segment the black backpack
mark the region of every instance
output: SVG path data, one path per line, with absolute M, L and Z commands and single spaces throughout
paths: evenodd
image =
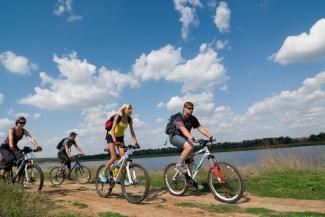
M 57 148 L 59 151 L 61 149 L 65 140 L 69 138 L 65 138 L 63 139 L 58 143 Z
M 165 131 L 166 134 L 169 135 L 174 135 L 177 130 L 177 128 L 174 122 L 175 118 L 179 115 L 180 115 L 180 113 L 176 113 L 178 114 L 175 114 L 171 116 L 170 115 L 169 121 L 166 126 Z

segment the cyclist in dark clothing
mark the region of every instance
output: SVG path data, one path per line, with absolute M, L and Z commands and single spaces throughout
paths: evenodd
M 18 146 L 18 143 L 25 135 L 29 141 L 35 146 L 38 151 L 42 151 L 42 147 L 38 145 L 38 144 L 35 138 L 33 138 L 30 134 L 24 127 L 26 123 L 26 118 L 21 116 L 18 116 L 15 122 L 15 127 L 9 129 L 7 137 L 3 143 L 1 144 L 1 148 L 5 148 L 9 150 L 10 149 L 14 156 L 17 160 L 22 158 L 24 156 L 23 155 Z
M 68 178 L 70 179 L 74 179 L 70 176 L 71 170 L 71 161 L 70 159 L 73 155 L 70 150 L 72 146 L 76 146 L 75 147 L 81 154 L 85 154 L 84 153 L 81 149 L 80 146 L 78 146 L 75 140 L 78 134 L 74 132 L 69 133 L 69 137 L 64 139 L 61 147 L 58 152 L 58 157 L 67 165 L 68 171 Z M 64 167 L 63 167 L 59 169 L 61 169 L 62 172 L 64 169 Z

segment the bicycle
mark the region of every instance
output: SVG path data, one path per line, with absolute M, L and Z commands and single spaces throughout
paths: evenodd
M 41 150 L 36 149 L 33 149 L 29 147 L 25 146 L 24 148 L 20 150 L 23 155 L 20 159 L 15 159 L 14 162 L 14 167 L 17 167 L 17 169 L 15 174 L 15 176 L 13 171 L 13 167 L 12 167 L 4 172 L 3 176 L 3 180 L 8 184 L 13 183 L 17 183 L 17 182 L 21 184 L 23 190 L 28 191 L 26 190 L 35 191 L 41 191 L 43 186 L 44 181 L 44 177 L 42 169 L 37 165 L 35 164 L 33 159 L 27 155 Z
M 89 168 L 85 166 L 81 165 L 80 160 L 81 154 L 77 154 L 76 156 L 75 154 L 76 162 L 70 171 L 71 175 L 74 171 L 75 172 L 75 176 L 77 181 L 81 184 L 86 184 L 90 181 L 91 177 L 91 173 Z M 66 178 L 70 176 L 66 170 L 65 168 L 65 164 L 63 161 L 60 166 L 57 166 L 51 169 L 49 173 L 49 178 L 50 182 L 54 185 L 61 185 Z
M 100 197 L 108 197 L 111 193 L 116 183 L 121 184 L 121 189 L 123 194 L 127 201 L 131 203 L 138 204 L 142 202 L 147 196 L 149 191 L 150 185 L 150 181 L 148 173 L 146 169 L 140 165 L 132 161 L 129 156 L 130 152 L 135 149 L 132 145 L 126 146 L 119 146 L 126 149 L 124 156 L 120 159 L 116 165 L 113 164 L 108 171 L 105 171 L 105 164 L 101 165 L 98 169 L 96 173 L 96 190 Z M 104 183 L 98 175 L 103 171 L 106 175 L 107 179 Z M 109 151 L 107 148 L 103 150 L 108 153 Z
M 185 194 L 190 186 L 195 186 L 198 190 L 198 184 L 195 179 L 206 157 L 210 161 L 211 167 L 208 171 L 208 185 L 210 190 L 216 199 L 222 202 L 229 203 L 236 203 L 242 196 L 244 192 L 244 186 L 242 178 L 239 172 L 235 167 L 228 163 L 224 162 L 217 162 L 213 154 L 209 152 L 208 146 L 212 145 L 217 143 L 206 140 L 201 139 L 198 141 L 199 145 L 199 150 L 192 155 L 196 156 L 203 153 L 202 157 L 197 159 L 194 163 L 195 167 L 193 167 L 191 172 L 189 168 L 190 161 L 188 159 L 186 162 L 186 171 L 182 172 L 176 169 L 176 164 L 172 163 L 167 166 L 164 172 L 164 181 L 167 188 L 170 193 L 175 196 L 181 196 Z

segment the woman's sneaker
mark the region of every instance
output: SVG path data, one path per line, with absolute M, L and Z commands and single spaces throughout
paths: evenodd
M 107 182 L 107 178 L 105 172 L 100 172 L 99 176 L 100 182 L 102 182 L 106 183 Z

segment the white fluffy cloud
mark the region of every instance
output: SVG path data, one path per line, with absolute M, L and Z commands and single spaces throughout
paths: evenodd
M 325 72 L 321 72 L 313 77 L 305 79 L 301 87 L 296 90 L 288 91 L 284 91 L 271 97 L 266 98 L 250 106 L 245 114 L 234 113 L 230 107 L 222 106 L 217 107 L 214 102 L 213 92 L 203 92 L 199 94 L 187 94 L 183 96 L 173 96 L 166 104 L 167 109 L 174 111 L 181 111 L 185 101 L 192 101 L 195 105 L 194 114 L 197 115 L 203 124 L 218 137 L 224 141 L 250 139 L 261 137 L 280 136 L 303 136 L 324 131 L 325 121 L 325 93 L 324 89 L 325 85 Z
M 183 83 L 182 92 L 190 91 L 194 91 L 198 89 L 208 89 L 214 86 L 225 86 L 225 82 L 227 79 L 226 71 L 219 58 L 217 52 L 206 44 L 202 44 L 199 51 L 198 55 L 192 59 L 184 60 L 181 56 L 181 48 L 177 49 L 170 45 L 167 45 L 158 50 L 151 51 L 148 55 L 142 54 L 136 61 L 132 68 L 135 75 L 143 80 L 153 80 L 164 79 L 168 81 L 181 82 Z
M 29 61 L 28 58 L 27 58 L 23 56 L 18 56 L 14 53 L 10 51 L 6 51 L 2 53 L 0 53 L 0 63 L 9 71 L 13 73 L 20 74 L 28 74 L 32 71 L 36 69 L 37 69 L 37 65 Z
M 310 29 L 309 34 L 305 32 L 295 36 L 288 36 L 285 40 L 283 44 L 277 53 L 273 54 L 270 58 L 275 62 L 279 63 L 283 65 L 296 62 L 312 60 L 323 59 L 325 58 L 325 19 L 323 18 L 315 23 Z
M 216 49 L 218 50 L 222 50 L 226 48 L 230 49 L 230 47 L 227 47 L 229 42 L 229 40 L 221 41 L 222 40 L 217 40 L 216 43 Z
M 78 15 L 74 15 L 73 12 L 73 0 L 58 0 L 55 7 L 53 11 L 54 15 L 59 16 L 61 16 L 65 14 L 67 15 L 67 21 L 70 22 L 71 22 L 83 19 L 83 17 Z
M 231 12 L 230 8 L 229 8 L 227 3 L 223 1 L 221 1 L 216 9 L 216 13 L 214 19 L 214 21 L 217 27 L 221 33 L 224 33 L 229 31 L 230 25 Z
M 198 7 L 202 7 L 200 0 L 174 0 L 174 4 L 175 8 L 180 14 L 180 16 L 179 21 L 180 21 L 182 25 L 181 29 L 182 37 L 183 39 L 187 39 L 189 34 L 190 28 L 193 27 L 197 26 L 199 22 L 198 18 L 196 16 L 196 8 Z
M 4 101 L 5 96 L 1 93 L 0 94 L 0 103 L 1 105 Z
M 110 97 L 117 97 L 122 89 L 125 87 L 135 87 L 138 85 L 138 81 L 134 78 L 132 74 L 124 74 L 114 70 L 109 70 L 102 66 L 97 73 L 96 66 L 90 64 L 86 59 L 82 60 L 78 59 L 77 54 L 74 52 L 67 56 L 61 57 L 54 55 L 53 61 L 57 64 L 61 75 L 57 78 L 52 78 L 44 72 L 40 72 L 41 83 L 47 87 L 43 88 L 39 87 L 35 87 L 35 93 L 21 99 L 19 103 L 26 104 L 49 110 L 61 110 L 86 107 L 94 103 L 98 103 L 106 101 Z
M 6 118 L 2 118 L 4 119 L 0 119 L 0 129 L 3 129 L 8 127 L 13 124 L 13 121 L 10 120 Z

